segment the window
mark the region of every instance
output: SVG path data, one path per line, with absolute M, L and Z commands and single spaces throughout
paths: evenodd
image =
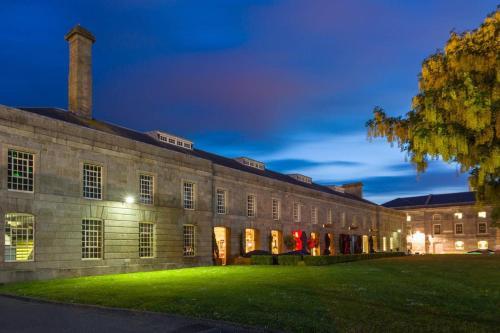
M 341 225 L 344 229 L 346 226 L 346 213 L 344 212 L 342 212 L 341 217 Z
M 102 200 L 102 168 L 101 166 L 84 163 L 83 168 L 83 197 L 89 199 L 93 199 Z
M 389 241 L 390 240 L 389 244 L 390 242 L 390 250 L 393 251 L 394 249 L 394 242 L 393 237 L 390 237 Z
M 34 163 L 33 154 L 9 149 L 8 152 L 8 189 L 18 191 L 33 192 L 34 167 Z
M 327 218 L 327 224 L 332 224 L 333 222 L 333 214 L 332 209 L 328 209 Z
M 480 211 L 482 212 L 478 212 L 478 217 L 481 218 L 486 218 L 487 215 L 485 211 Z
M 217 189 L 216 192 L 217 203 L 216 212 L 219 214 L 225 214 L 227 213 L 227 209 L 226 204 L 227 193 L 225 190 L 221 189 Z
M 183 206 L 185 209 L 189 209 L 191 210 L 195 209 L 195 184 L 191 182 L 184 182 L 183 185 Z
M 432 217 L 433 220 L 441 220 L 441 215 L 439 214 L 434 214 Z
M 143 204 L 153 204 L 154 200 L 154 188 L 153 190 L 154 179 L 152 175 L 148 175 L 142 174 L 139 176 L 140 198 L 140 202 Z
M 480 250 L 484 250 L 488 249 L 488 241 L 486 241 L 482 240 L 484 241 L 479 241 L 478 243 L 478 247 Z
M 140 222 L 139 225 L 139 258 L 152 258 L 154 255 L 154 246 L 153 248 L 154 240 L 154 227 L 153 223 Z
M 10 213 L 5 215 L 5 234 L 4 243 L 5 249 L 4 258 L 6 262 L 23 261 L 30 261 L 34 260 L 34 216 L 28 214 Z
M 434 224 L 433 227 L 433 234 L 437 235 L 440 234 L 441 234 L 441 225 L 439 224 Z
M 184 242 L 183 251 L 183 255 L 188 257 L 193 256 L 195 256 L 195 226 L 193 225 L 184 225 L 183 228 L 183 238 Z
M 255 250 L 256 248 L 256 234 L 255 229 L 245 229 L 245 252 L 247 253 Z
M 82 259 L 102 259 L 102 237 L 103 233 L 102 226 L 102 221 L 94 219 L 83 219 L 82 222 Z
M 483 222 L 482 223 L 478 223 L 478 233 L 482 234 L 487 233 L 487 224 Z
M 458 212 L 454 213 L 455 220 L 456 219 L 462 219 L 463 217 L 463 213 L 459 212 Z
M 317 207 L 312 207 L 311 210 L 311 221 L 313 224 L 317 224 L 318 220 L 317 215 Z
M 458 250 L 464 250 L 464 242 L 462 241 L 456 241 L 455 244 L 455 249 Z
M 301 218 L 301 208 L 300 203 L 295 202 L 294 204 L 293 202 L 293 218 L 294 222 L 300 222 Z
M 277 220 L 276 221 L 280 220 L 280 201 L 277 199 L 272 199 L 272 216 L 273 220 Z
M 247 216 L 250 217 L 255 217 L 256 213 L 256 199 L 255 195 L 248 195 L 247 198 Z
M 383 237 L 382 241 L 383 241 L 382 243 L 383 247 L 383 251 L 386 252 L 387 250 L 387 241 L 386 237 Z
M 463 234 L 463 225 L 462 223 L 459 223 L 455 224 L 455 234 Z
M 412 220 L 412 219 L 411 215 L 407 215 L 406 217 L 406 221 L 409 222 L 413 221 Z

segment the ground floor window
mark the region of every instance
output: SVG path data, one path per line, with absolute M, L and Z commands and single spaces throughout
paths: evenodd
M 97 219 L 83 219 L 82 222 L 82 259 L 102 259 L 103 245 L 102 238 L 103 240 L 103 234 L 102 221 Z
M 214 227 L 214 236 L 216 245 L 214 250 L 215 252 L 214 254 L 215 258 L 220 260 L 220 264 L 225 265 L 227 262 L 227 257 L 229 253 L 228 243 L 228 239 L 231 239 L 229 234 L 230 230 L 225 227 Z
M 488 248 L 488 241 L 481 240 L 483 241 L 479 241 L 478 244 L 478 249 L 483 250 L 489 249 Z
M 464 242 L 462 241 L 456 241 L 455 244 L 455 249 L 458 250 L 464 250 Z
M 369 237 L 367 235 L 363 235 L 363 244 L 362 242 L 363 253 L 369 253 Z
M 247 253 L 255 250 L 256 249 L 256 245 L 255 240 L 256 239 L 255 234 L 255 229 L 245 229 L 245 252 Z
M 139 258 L 152 258 L 154 255 L 154 227 L 153 223 L 140 222 L 139 225 Z
M 383 251 L 386 252 L 387 250 L 387 241 L 386 237 L 383 237 L 382 241 Z
M 393 237 L 390 237 L 389 242 L 391 252 L 392 251 L 394 250 L 394 241 Z
M 315 256 L 319 256 L 320 254 L 320 242 L 318 234 L 314 232 L 312 232 L 310 236 L 309 242 L 308 246 L 311 252 L 311 255 Z
M 193 225 L 184 225 L 183 228 L 183 240 L 184 238 L 183 255 L 186 256 L 195 256 L 195 226 Z
M 6 262 L 21 261 L 32 261 L 34 258 L 34 216 L 29 214 L 10 213 L 5 215 L 5 236 L 4 243 L 5 249 L 4 258 Z

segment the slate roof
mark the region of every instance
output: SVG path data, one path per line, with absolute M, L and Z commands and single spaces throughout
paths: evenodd
M 348 193 L 344 193 L 332 190 L 326 186 L 314 183 L 310 184 L 299 181 L 287 175 L 267 169 L 261 170 L 243 165 L 233 159 L 218 155 L 194 148 L 192 150 L 186 149 L 162 142 L 157 140 L 145 133 L 137 131 L 95 119 L 88 119 L 77 116 L 65 110 L 57 108 L 23 107 L 18 107 L 18 109 L 39 115 L 81 126 L 111 134 L 178 152 L 209 160 L 215 164 L 261 176 L 311 189 L 325 193 L 358 201 L 373 205 L 377 205 L 375 203 Z
M 421 196 L 398 198 L 387 202 L 381 205 L 388 208 L 402 209 L 405 208 L 422 208 L 440 206 L 450 206 L 459 205 L 474 204 L 476 200 L 475 197 L 475 192 L 457 192 L 459 193 L 436 194 L 432 194 Z

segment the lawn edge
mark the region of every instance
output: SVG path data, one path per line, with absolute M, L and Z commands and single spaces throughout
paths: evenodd
M 252 330 L 253 332 L 272 333 L 283 333 L 284 331 L 256 326 L 248 325 L 230 321 L 210 319 L 206 318 L 189 316 L 166 312 L 160 312 L 114 307 L 100 305 L 80 303 L 71 303 L 60 301 L 27 296 L 18 295 L 11 293 L 0 292 L 0 296 L 34 303 L 47 304 L 51 304 L 63 306 L 70 306 L 78 308 L 84 308 L 97 309 L 120 313 L 144 314 L 149 315 L 160 315 L 168 317 L 174 317 L 180 319 L 190 320 L 202 323 L 212 324 L 218 328 L 238 328 L 244 330 Z

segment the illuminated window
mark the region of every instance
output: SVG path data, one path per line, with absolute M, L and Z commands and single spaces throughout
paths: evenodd
M 295 202 L 294 204 L 293 202 L 293 216 L 294 222 L 300 222 L 301 220 L 301 208 L 300 203 Z
M 441 215 L 439 214 L 434 214 L 432 217 L 433 220 L 441 220 Z
M 247 253 L 255 250 L 256 246 L 255 245 L 255 230 L 253 229 L 245 229 L 245 252 Z
M 8 189 L 18 191 L 33 192 L 34 168 L 34 163 L 33 154 L 10 149 L 8 150 L 7 181 Z
M 187 257 L 194 256 L 195 256 L 195 226 L 193 225 L 184 225 L 183 228 L 183 255 Z
M 84 163 L 83 166 L 83 197 L 89 199 L 93 199 L 102 200 L 102 166 Z
M 183 184 L 183 205 L 184 209 L 188 209 L 191 210 L 195 209 L 195 184 L 191 182 L 184 181 Z
M 83 219 L 82 222 L 82 259 L 102 259 L 102 250 L 103 246 L 102 242 L 103 236 L 102 220 L 92 219 Z
M 256 215 L 256 199 L 255 195 L 248 195 L 247 198 L 247 216 L 250 217 L 255 217 Z
M 487 224 L 483 222 L 482 223 L 478 223 L 478 233 L 482 234 L 487 233 Z
M 280 250 L 281 238 L 281 232 L 277 230 L 272 230 L 271 233 L 271 250 L 272 254 L 279 254 Z
M 458 212 L 454 213 L 455 220 L 456 219 L 462 219 L 463 217 L 463 213 L 459 212 Z
M 393 237 L 390 237 L 389 241 L 390 247 L 391 252 L 394 248 L 394 244 Z
M 217 189 L 216 191 L 217 207 L 217 213 L 220 214 L 226 214 L 227 212 L 226 200 L 227 198 L 227 193 L 225 190 L 221 189 Z
M 463 234 L 463 224 L 461 223 L 456 223 L 455 226 L 455 234 Z
M 140 202 L 144 204 L 153 204 L 154 197 L 153 180 L 154 180 L 153 176 L 149 175 L 142 174 L 139 176 L 140 196 Z
M 387 250 L 387 241 L 386 237 L 383 237 L 382 242 L 383 240 L 383 251 L 386 252 Z
M 5 248 L 4 259 L 6 262 L 25 261 L 30 261 L 34 260 L 34 216 L 28 214 L 10 213 L 5 215 L 5 224 L 4 247 Z
M 312 207 L 311 210 L 311 221 L 313 224 L 317 224 L 318 220 L 317 215 L 317 207 Z
M 481 218 L 486 218 L 487 215 L 485 211 L 480 211 L 482 212 L 478 212 L 478 217 Z
M 277 199 L 272 199 L 272 216 L 273 220 L 280 220 L 280 201 Z
M 441 234 L 441 225 L 439 224 L 434 224 L 433 227 L 433 234 L 437 235 L 440 234 Z
M 462 241 L 456 241 L 455 244 L 455 249 L 458 250 L 464 250 L 464 242 Z
M 154 240 L 154 227 L 153 223 L 140 222 L 139 225 L 139 254 L 140 258 L 152 258 L 154 255 L 154 246 L 153 248 Z
M 486 241 L 482 240 L 484 241 L 479 241 L 478 243 L 478 247 L 480 250 L 484 250 L 488 249 L 488 241 Z
M 327 224 L 332 224 L 333 222 L 333 213 L 332 209 L 328 209 L 327 218 Z
M 412 219 L 411 215 L 407 215 L 406 217 L 406 221 L 409 222 L 413 221 L 412 220 Z

